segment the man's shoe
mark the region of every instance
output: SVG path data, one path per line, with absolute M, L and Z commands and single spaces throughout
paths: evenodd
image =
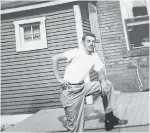
M 112 130 L 114 127 L 113 123 L 110 121 L 105 119 L 105 129 L 108 131 Z
M 121 120 L 115 116 L 114 116 L 113 112 L 109 112 L 111 113 L 107 113 L 105 116 L 105 128 L 108 132 L 109 131 L 114 128 L 115 125 L 123 125 L 128 123 L 128 121 L 126 120 Z
M 112 122 L 113 120 L 114 125 L 124 125 L 128 123 L 128 121 L 126 120 L 120 120 L 118 117 L 114 116 L 113 112 L 111 113 L 112 115 L 111 116 Z

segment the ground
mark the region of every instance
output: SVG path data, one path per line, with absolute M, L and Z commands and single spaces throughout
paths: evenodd
M 128 93 L 116 94 L 118 95 L 116 105 L 116 109 L 114 110 L 114 114 L 118 116 L 119 118 L 128 120 L 128 124 L 121 126 L 116 126 L 115 129 L 111 130 L 111 132 L 148 132 L 149 130 L 149 93 L 148 91 L 146 92 Z M 7 129 L 3 132 L 43 132 L 41 133 L 48 132 L 66 132 L 66 120 L 63 108 L 59 108 L 57 109 L 48 109 L 42 110 L 30 117 L 10 128 Z M 100 95 L 96 100 L 93 105 L 85 105 L 85 132 L 107 132 L 104 128 L 104 118 L 105 120 L 102 101 Z

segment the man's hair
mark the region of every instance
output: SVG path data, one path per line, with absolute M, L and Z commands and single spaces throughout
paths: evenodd
M 92 33 L 85 33 L 82 38 L 82 41 L 85 41 L 86 36 L 90 36 L 95 38 L 96 40 L 96 36 Z

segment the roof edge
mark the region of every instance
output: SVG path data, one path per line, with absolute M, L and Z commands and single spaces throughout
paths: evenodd
M 14 8 L 1 10 L 1 14 L 4 14 L 16 12 L 29 10 L 34 9 L 45 7 L 57 5 L 67 3 L 78 1 L 79 0 L 57 0 L 53 2 L 48 2 L 40 4 L 42 3 L 39 4 L 31 5 L 30 5 L 22 7 L 18 7 L 16 8 L 17 7 Z

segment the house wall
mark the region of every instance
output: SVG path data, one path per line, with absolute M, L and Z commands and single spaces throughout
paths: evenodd
M 115 89 L 118 90 L 127 92 L 140 91 L 139 85 L 140 86 L 141 85 L 140 81 L 140 79 L 143 85 L 140 89 L 144 90 L 149 88 L 149 71 L 148 67 L 149 63 L 149 57 L 145 55 L 146 56 L 137 56 L 137 54 L 134 55 L 136 56 L 128 57 L 124 58 L 124 49 L 128 49 L 127 48 L 123 26 L 121 13 L 119 1 L 98 1 L 97 4 L 98 16 L 101 35 L 101 36 L 105 59 L 108 78 L 108 79 L 112 81 L 113 84 Z M 137 65 L 139 69 L 139 77 L 138 79 L 137 72 Z
M 29 113 L 33 113 L 41 109 L 50 108 L 55 108 L 61 106 L 59 96 L 60 83 L 58 83 L 54 75 L 52 68 L 51 57 L 55 54 L 65 51 L 68 49 L 77 47 L 78 46 L 75 21 L 74 15 L 73 4 L 65 4 L 63 5 L 59 5 L 57 6 L 38 9 L 28 11 L 2 15 L 1 18 L 1 62 L 2 62 L 1 69 L 1 110 L 2 114 L 14 114 Z M 28 51 L 24 52 L 16 52 L 15 35 L 15 29 L 13 21 L 31 18 L 41 17 L 42 16 L 46 16 L 46 27 L 48 48 L 44 49 Z M 61 61 L 59 65 L 61 66 L 60 73 L 63 74 L 66 63 Z

